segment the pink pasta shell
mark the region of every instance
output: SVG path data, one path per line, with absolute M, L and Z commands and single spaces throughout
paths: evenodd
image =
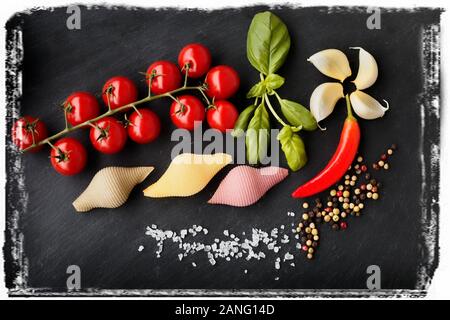
M 288 170 L 280 167 L 265 167 L 260 169 L 242 165 L 232 169 L 222 181 L 214 194 L 208 203 L 213 204 L 222 204 L 239 207 L 243 207 L 251 205 L 255 203 L 271 188 L 286 178 L 288 174 Z

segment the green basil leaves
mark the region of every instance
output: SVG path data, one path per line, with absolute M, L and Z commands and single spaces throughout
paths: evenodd
M 275 15 L 266 11 L 255 15 L 248 30 L 247 41 L 247 57 L 252 66 L 266 76 L 275 73 L 282 65 L 285 61 L 290 48 L 290 37 L 286 25 Z
M 317 129 L 317 123 L 315 119 L 309 110 L 300 104 L 289 100 L 280 98 L 279 101 L 281 108 L 281 110 L 284 116 L 290 124 L 297 127 L 301 127 L 303 129 L 308 131 L 312 131 Z
M 255 112 L 253 117 L 250 121 L 247 132 L 246 137 L 246 141 L 247 159 L 250 164 L 258 164 L 262 160 L 263 160 L 266 154 L 269 140 L 270 124 L 269 115 L 263 103 L 261 103 Z
M 276 73 L 284 63 L 290 49 L 291 41 L 287 27 L 280 18 L 270 12 L 266 11 L 255 15 L 249 27 L 247 38 L 247 57 L 252 66 L 260 72 L 260 81 L 251 87 L 246 98 L 255 98 L 255 103 L 242 111 L 235 125 L 232 135 L 236 137 L 242 136 L 246 130 L 246 138 L 247 161 L 251 164 L 260 164 L 267 154 L 270 136 L 270 120 L 269 111 L 282 128 L 277 137 L 290 169 L 294 171 L 298 170 L 306 164 L 307 160 L 304 144 L 298 133 L 302 129 L 309 131 L 317 129 L 317 122 L 308 109 L 296 102 L 281 98 L 276 91 L 284 85 L 285 79 Z M 270 101 L 269 96 L 275 96 L 280 106 L 282 114 L 286 120 L 280 117 Z
M 286 157 L 289 166 L 293 171 L 297 171 L 305 165 L 307 161 L 307 157 L 304 144 L 302 140 L 298 134 L 294 133 L 291 127 L 285 125 L 280 132 L 277 137 L 281 144 L 282 149 Z

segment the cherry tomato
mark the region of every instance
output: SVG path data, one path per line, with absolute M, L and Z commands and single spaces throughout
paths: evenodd
M 54 169 L 59 173 L 63 175 L 69 176 L 74 175 L 79 173 L 83 170 L 86 165 L 87 161 L 87 153 L 84 147 L 78 140 L 71 138 L 62 138 L 55 143 L 50 155 L 51 163 Z
M 108 96 L 109 100 L 111 109 L 115 109 L 136 101 L 137 100 L 138 92 L 136 87 L 132 80 L 128 78 L 121 76 L 117 76 L 110 79 L 104 84 L 102 92 L 102 97 L 104 102 L 107 107 L 108 105 Z
M 224 100 L 214 101 L 214 106 L 207 110 L 207 121 L 210 127 L 218 130 L 225 133 L 227 129 L 233 129 L 236 121 L 239 115 L 238 111 L 234 105 L 228 101 Z
M 182 78 L 180 71 L 177 66 L 173 63 L 168 61 L 156 61 L 148 67 L 146 74 L 147 80 L 147 84 L 150 85 L 150 79 L 151 81 L 151 93 L 158 95 L 174 90 L 180 87 Z
M 237 91 L 239 87 L 240 83 L 240 79 L 238 73 L 232 68 L 228 66 L 224 65 L 220 65 L 214 67 L 210 70 L 206 76 L 205 82 L 208 88 L 206 92 L 209 97 L 219 100 L 223 100 L 228 98 L 234 95 Z
M 139 113 L 136 111 L 133 112 L 129 118 L 129 123 L 127 128 L 129 137 L 134 141 L 138 143 L 143 144 L 148 143 L 154 141 L 158 137 L 160 133 L 161 125 L 159 117 L 152 111 L 147 109 L 138 109 Z
M 35 143 L 47 138 L 48 134 L 47 129 L 44 123 L 38 119 L 30 116 L 24 116 L 18 120 L 13 124 L 12 131 L 12 139 L 14 144 L 18 146 L 20 150 L 26 149 Z M 31 149 L 30 152 L 37 152 L 43 147 L 42 146 Z
M 103 153 L 108 154 L 113 154 L 118 152 L 124 148 L 127 138 L 127 134 L 126 130 L 122 124 L 116 119 L 112 117 L 106 117 L 96 122 L 95 127 L 90 128 L 90 138 L 91 142 L 95 149 Z
M 179 66 L 182 70 L 182 73 L 185 74 L 186 70 L 184 69 L 186 64 L 189 64 L 188 76 L 192 78 L 197 78 L 201 77 L 206 74 L 210 67 L 211 63 L 211 56 L 210 52 L 208 48 L 200 44 L 196 43 L 192 43 L 185 46 L 180 52 L 178 58 L 178 62 Z
M 75 92 L 70 95 L 63 104 L 67 114 L 67 119 L 70 124 L 74 126 L 99 116 L 100 112 L 100 108 L 98 103 L 96 99 L 92 94 L 85 92 Z
M 177 127 L 189 130 L 193 130 L 203 121 L 205 117 L 205 113 L 204 106 L 200 100 L 194 96 L 188 95 L 184 95 L 177 98 L 178 102 L 174 101 L 171 106 L 170 111 L 171 120 Z

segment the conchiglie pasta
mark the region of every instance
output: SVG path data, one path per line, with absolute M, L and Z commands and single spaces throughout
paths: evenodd
M 214 194 L 208 203 L 213 204 L 223 204 L 238 207 L 243 207 L 251 205 L 255 203 L 271 188 L 286 178 L 288 174 L 288 170 L 280 167 L 265 167 L 259 169 L 244 165 L 233 168 L 222 181 Z
M 125 203 L 128 198 L 130 193 L 135 186 L 140 183 L 153 171 L 154 167 L 107 167 L 99 171 L 98 171 L 86 189 L 73 203 L 73 205 L 77 212 L 85 212 L 95 208 L 115 208 L 120 206 Z
M 168 197 L 185 197 L 193 195 L 201 191 L 217 173 L 228 164 L 232 162 L 232 158 L 230 155 L 221 153 L 210 155 L 203 155 L 187 153 L 176 156 L 172 161 L 169 167 L 159 180 L 144 190 L 144 196 L 155 198 Z

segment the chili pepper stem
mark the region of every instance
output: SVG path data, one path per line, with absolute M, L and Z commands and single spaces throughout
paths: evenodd
M 136 101 L 115 109 L 108 108 L 108 111 L 97 117 L 84 122 L 77 125 L 69 127 L 63 130 L 36 143 L 27 148 L 23 149 L 22 152 L 26 152 L 32 149 L 45 144 L 50 144 L 50 142 L 78 129 L 82 128 L 88 125 L 92 126 L 96 122 L 106 117 L 111 116 L 118 113 L 126 111 L 137 106 L 138 105 L 165 97 L 169 95 L 173 95 L 186 90 L 197 90 L 202 91 L 202 86 L 188 86 L 184 87 L 178 88 L 170 92 L 158 95 L 148 96 L 140 100 Z
M 352 108 L 350 98 L 348 94 L 347 94 L 345 98 L 346 98 L 347 114 L 348 114 L 347 117 L 353 119 L 357 120 L 356 119 L 353 115 L 352 112 Z

